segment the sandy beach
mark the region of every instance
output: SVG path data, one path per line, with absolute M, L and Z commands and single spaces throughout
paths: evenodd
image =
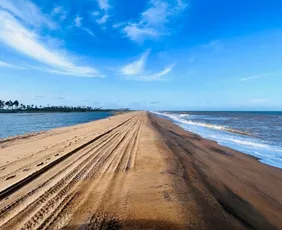
M 0 141 L 0 229 L 160 229 L 282 229 L 282 170 L 262 164 L 255 158 L 223 146 L 182 129 L 169 121 L 147 112 L 133 112 L 118 115 L 94 122 L 11 138 Z

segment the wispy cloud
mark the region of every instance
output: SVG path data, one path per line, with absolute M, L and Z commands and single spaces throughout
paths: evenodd
M 123 28 L 123 31 L 129 39 L 139 43 L 140 42 L 141 42 L 146 38 L 156 38 L 160 36 L 160 32 L 153 28 L 149 28 L 140 24 L 135 23 L 129 24 Z
M 142 81 L 164 81 L 165 79 L 161 78 L 166 75 L 172 71 L 174 67 L 174 63 L 173 65 L 168 66 L 161 71 L 157 73 L 149 75 L 141 76 L 137 76 L 139 77 L 135 79 L 137 80 Z
M 106 14 L 104 15 L 99 19 L 98 19 L 95 21 L 99 24 L 103 24 L 106 23 L 108 19 L 110 16 Z
M 102 11 L 104 12 L 100 12 L 96 11 L 91 13 L 93 16 L 97 18 L 99 15 L 100 17 L 100 18 L 96 20 L 97 24 L 100 24 L 101 25 L 106 23 L 107 21 L 111 16 L 107 13 L 108 11 L 111 7 L 108 1 L 109 0 L 97 0 L 98 7 L 99 7 L 101 11 Z
M 130 76 L 131 75 L 136 75 L 141 74 L 145 71 L 144 70 L 150 50 L 147 50 L 147 51 L 143 53 L 140 59 L 129 64 L 121 68 L 121 72 L 122 74 Z
M 94 37 L 95 37 L 95 36 L 92 30 L 90 30 L 90 29 L 83 26 L 82 27 L 82 22 L 83 18 L 78 15 L 74 18 L 74 23 L 75 27 L 79 28 L 85 31 L 86 32 L 90 35 Z
M 67 15 L 67 11 L 65 10 L 64 9 L 62 6 L 56 6 L 52 11 L 51 15 L 54 16 L 58 16 L 60 21 L 64 21 L 66 19 Z
M 110 8 L 110 4 L 109 4 L 108 0 L 97 0 L 98 5 L 101 10 L 105 10 L 106 11 Z
M 222 41 L 218 40 L 213 40 L 208 43 L 201 46 L 204 48 L 212 49 L 216 51 L 218 50 L 221 50 L 223 47 Z
M 125 35 L 130 39 L 136 42 L 141 42 L 146 39 L 157 38 L 164 35 L 168 35 L 169 33 L 166 28 L 166 24 L 168 23 L 170 18 L 177 15 L 185 9 L 186 5 L 180 0 L 176 1 L 176 4 L 172 5 L 162 0 L 149 0 L 149 8 L 143 12 L 141 14 L 140 20 L 136 22 L 129 22 L 122 30 Z
M 52 68 L 37 66 L 29 66 L 29 69 L 33 69 L 35 70 L 49 73 L 54 74 L 69 76 L 84 77 L 91 77 L 104 78 L 104 75 L 97 71 L 91 67 L 85 67 L 87 66 L 82 67 L 78 67 L 72 68 L 73 67 L 67 68 Z
M 150 53 L 150 50 L 145 51 L 140 58 L 140 59 L 128 64 L 120 69 L 120 73 L 124 75 L 124 77 L 125 75 L 127 80 L 147 81 L 160 81 L 165 79 L 161 78 L 171 72 L 174 67 L 175 64 L 168 66 L 161 71 L 153 74 L 148 74 L 145 67 L 146 67 L 147 60 Z
M 94 37 L 95 37 L 95 34 L 93 33 L 94 32 L 89 29 L 84 27 L 81 28 L 85 31 L 90 35 Z
M 74 20 L 74 23 L 76 27 L 81 27 L 82 23 L 83 22 L 81 22 L 83 18 L 78 15 L 77 15 Z
M 175 7 L 179 10 L 182 10 L 184 9 L 189 5 L 185 3 L 184 4 L 182 0 L 176 0 L 177 2 L 177 7 Z
M 239 81 L 246 81 L 253 80 L 259 78 L 260 78 L 264 75 L 256 75 L 252 76 L 239 79 L 241 80 Z
M 123 26 L 127 25 L 127 22 L 118 22 L 120 23 L 116 23 L 111 26 L 116 29 L 117 28 L 123 27 Z
M 2 67 L 6 68 L 21 69 L 22 70 L 27 68 L 16 65 L 1 61 L 0 62 L 0 69 Z
M 95 11 L 90 13 L 94 16 L 99 16 L 101 14 L 97 11 Z
M 23 21 L 35 27 L 39 27 L 46 26 L 53 29 L 57 27 L 56 23 L 51 20 L 48 16 L 44 15 L 41 11 L 35 4 L 28 0 L 1 0 L 0 3 L 0 10 L 1 8 L 7 11 L 14 16 Z
M 158 26 L 163 26 L 167 21 L 167 17 L 169 16 L 169 12 L 168 8 L 169 6 L 167 2 L 158 0 L 151 0 L 150 3 L 151 4 L 150 8 L 149 8 L 141 14 L 141 23 L 147 25 L 151 27 Z
M 66 74 L 75 76 L 92 77 L 96 77 L 101 75 L 96 69 L 86 66 L 79 66 L 73 63 L 72 58 L 66 51 L 58 50 L 53 50 L 46 45 L 46 44 L 41 41 L 45 40 L 37 34 L 31 29 L 27 27 L 19 21 L 12 15 L 8 12 L 0 10 L 0 20 L 1 24 L 0 29 L 0 42 L 1 42 L 9 47 L 26 56 L 44 64 L 51 70 L 55 73 L 58 72 L 58 73 L 62 72 Z

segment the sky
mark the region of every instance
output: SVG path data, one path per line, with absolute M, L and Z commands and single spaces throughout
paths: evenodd
M 83 105 L 107 108 L 125 108 L 149 110 L 282 110 L 282 0 L 238 0 L 234 1 L 218 0 L 85 0 L 0 0 L 0 100 L 18 100 L 23 104 L 46 105 Z

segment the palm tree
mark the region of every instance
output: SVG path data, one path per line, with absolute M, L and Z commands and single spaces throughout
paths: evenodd
M 13 106 L 13 102 L 10 100 L 11 101 L 6 101 L 5 104 L 8 108 L 9 109 L 11 109 L 9 108 Z
M 20 109 L 25 109 L 27 107 L 25 105 L 21 103 L 20 105 Z
M 18 109 L 19 104 L 18 100 L 16 100 L 13 102 L 13 106 L 15 106 L 15 109 Z
M 5 101 L 0 100 L 0 109 L 3 109 L 5 105 Z

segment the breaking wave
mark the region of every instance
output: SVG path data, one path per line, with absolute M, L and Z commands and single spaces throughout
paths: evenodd
M 231 148 L 252 156 L 258 158 L 260 162 L 266 164 L 277 167 L 282 169 L 282 147 L 273 144 L 261 139 L 256 138 L 249 133 L 234 129 L 224 126 L 198 122 L 190 120 L 186 120 L 192 117 L 188 114 L 178 114 L 163 112 L 152 112 L 160 116 L 168 118 L 178 125 L 186 130 L 200 135 L 204 138 L 216 141 L 220 144 Z

